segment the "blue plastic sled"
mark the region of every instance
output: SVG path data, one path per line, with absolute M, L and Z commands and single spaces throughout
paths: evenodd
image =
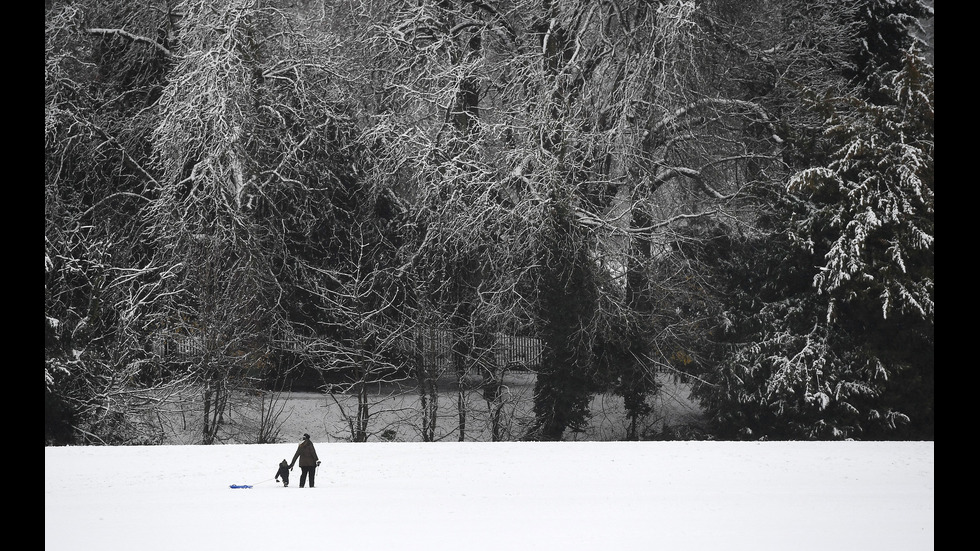
M 252 488 L 252 486 L 248 485 L 239 485 L 233 484 L 229 486 L 231 487 L 230 488 L 236 489 L 245 488 Z

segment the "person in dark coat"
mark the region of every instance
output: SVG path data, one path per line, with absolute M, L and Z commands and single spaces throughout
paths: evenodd
M 279 466 L 275 479 L 278 482 L 281 477 L 284 487 L 288 487 L 289 477 L 289 464 L 284 458 Z
M 289 468 L 292 470 L 298 459 L 301 470 L 300 481 L 299 485 L 302 489 L 308 476 L 311 488 L 314 488 L 315 469 L 320 463 L 309 434 L 304 434 L 302 439 L 295 453 Z

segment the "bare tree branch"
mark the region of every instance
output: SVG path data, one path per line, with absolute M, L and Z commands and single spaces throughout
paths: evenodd
M 173 57 L 173 53 L 161 44 L 147 37 L 131 33 L 121 29 L 95 28 L 90 28 L 85 31 L 91 34 L 106 36 L 118 36 L 134 42 L 142 43 L 151 46 L 168 57 Z

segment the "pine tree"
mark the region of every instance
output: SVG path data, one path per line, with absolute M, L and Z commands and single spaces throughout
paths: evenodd
M 889 411 L 916 411 L 912 434 L 931 433 L 934 312 L 934 83 L 932 69 L 914 46 L 905 53 L 902 69 L 885 73 L 880 95 L 888 101 L 878 104 L 849 98 L 834 108 L 826 135 L 835 147 L 828 164 L 799 172 L 788 185 L 808 200 L 810 212 L 791 221 L 790 234 L 797 245 L 817 255 L 819 272 L 814 275 L 813 286 L 826 302 L 826 321 L 849 339 L 870 371 L 882 380 L 875 388 L 879 403 L 868 408 L 870 418 L 906 419 L 905 413 L 890 416 Z
M 716 269 L 731 281 L 723 291 L 727 298 L 724 320 L 714 334 L 722 343 L 717 351 L 718 367 L 697 393 L 718 422 L 721 436 L 759 438 L 933 438 L 934 261 L 934 122 L 932 70 L 913 46 L 906 54 L 903 68 L 884 75 L 881 93 L 888 103 L 875 103 L 855 97 L 814 99 L 811 108 L 827 116 L 822 144 L 826 162 L 795 173 L 785 188 L 760 189 L 760 198 L 777 206 L 760 220 L 769 232 L 740 239 L 728 237 L 721 248 L 702 252 L 702 256 L 716 255 Z
M 903 64 L 904 52 L 914 45 L 919 48 L 924 48 L 924 41 L 919 37 L 923 32 L 920 21 L 924 18 L 932 15 L 933 10 L 921 0 L 864 0 L 857 11 L 857 47 L 851 57 L 853 66 L 849 75 L 862 85 L 873 101 L 880 102 L 887 101 L 882 76 L 891 71 L 899 70 Z

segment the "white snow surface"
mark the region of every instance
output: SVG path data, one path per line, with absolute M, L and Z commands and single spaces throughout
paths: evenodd
M 273 480 L 280 460 L 291 460 L 297 444 L 115 447 L 45 447 L 45 550 L 271 550 L 309 548 L 333 551 L 408 550 L 668 550 L 934 550 L 934 442 L 625 442 L 475 443 L 316 443 L 321 461 L 314 488 L 299 488 L 299 466 L 292 471 L 288 489 Z M 230 485 L 252 485 L 250 489 L 231 489 Z

